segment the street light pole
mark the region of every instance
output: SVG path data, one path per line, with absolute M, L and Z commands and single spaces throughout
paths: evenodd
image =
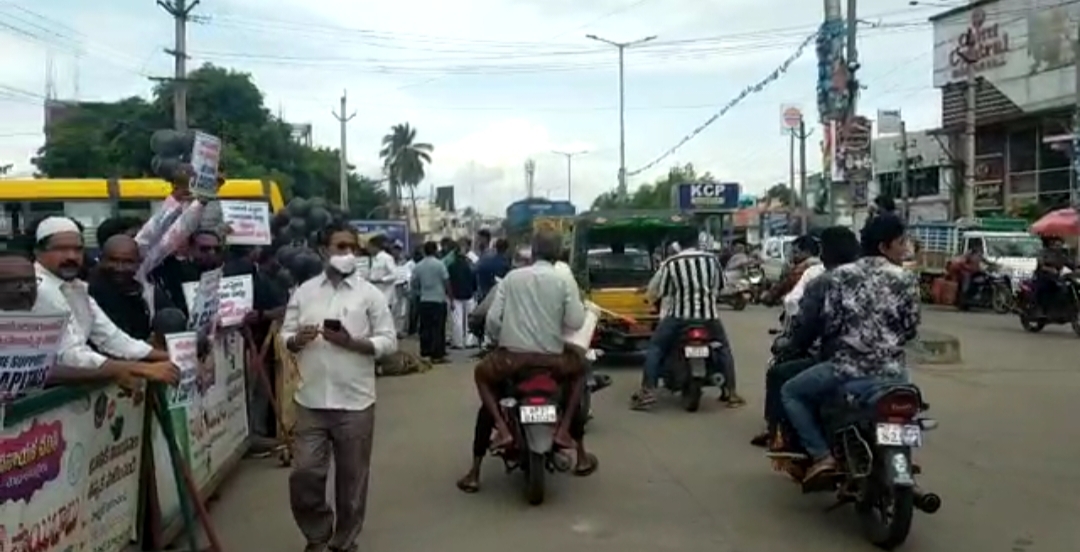
M 574 156 L 581 155 L 588 153 L 588 150 L 572 151 L 568 152 L 553 150 L 552 153 L 564 156 L 566 157 L 567 167 L 567 198 L 570 203 L 572 203 L 572 159 Z
M 618 52 L 619 76 L 619 112 L 620 144 L 619 149 L 620 161 L 618 177 L 618 196 L 620 200 L 625 200 L 627 196 L 626 167 L 625 160 L 625 115 L 624 70 L 624 52 L 627 48 L 639 45 L 657 39 L 656 35 L 650 36 L 630 42 L 616 42 L 589 33 L 587 38 L 608 44 L 617 48 Z

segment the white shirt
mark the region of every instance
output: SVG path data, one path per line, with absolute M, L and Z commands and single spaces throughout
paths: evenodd
M 353 338 L 368 338 L 374 346 L 376 358 L 395 352 L 397 348 L 396 327 L 385 297 L 371 284 L 355 275 L 348 277 L 335 287 L 324 273 L 305 282 L 296 289 L 289 301 L 281 330 L 282 338 L 288 340 L 296 335 L 301 326 L 313 325 L 321 327 L 325 319 L 340 320 L 343 327 Z M 353 352 L 329 343 L 318 336 L 296 356 L 301 380 L 294 397 L 297 403 L 309 409 L 362 410 L 374 405 L 376 397 L 375 358 Z
M 385 251 L 380 251 L 372 258 L 371 267 L 367 277 L 368 281 L 376 287 L 383 295 L 389 305 L 393 305 L 395 294 L 395 289 L 398 279 L 398 275 L 394 257 Z
M 471 263 L 475 264 L 479 261 L 480 257 L 476 251 L 471 250 L 466 253 L 467 258 Z
M 571 268 L 568 264 L 562 261 L 558 261 L 554 264 L 554 268 L 557 274 L 568 282 L 572 289 L 578 289 L 578 285 Z
M 789 292 L 783 299 L 785 311 L 790 319 L 796 315 L 798 311 L 800 301 L 807 285 L 810 281 L 824 273 L 826 270 L 823 264 L 817 263 L 805 269 L 800 278 Z
M 150 344 L 132 338 L 116 326 L 89 294 L 86 283 L 79 280 L 65 282 L 35 262 L 38 284 L 38 301 L 46 308 L 56 311 L 72 313 L 72 318 L 67 326 L 72 330 L 65 339 L 66 343 L 59 355 L 59 364 L 72 367 L 94 369 L 99 368 L 111 357 L 126 360 L 142 360 L 152 352 Z M 90 343 L 97 347 L 104 355 L 91 348 Z

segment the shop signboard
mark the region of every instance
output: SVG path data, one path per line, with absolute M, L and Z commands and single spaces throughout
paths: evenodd
M 362 241 L 365 241 L 376 235 L 383 235 L 392 242 L 400 242 L 405 251 L 411 251 L 409 239 L 409 230 L 407 221 L 397 220 L 352 220 L 348 222 L 360 235 Z
M 677 205 L 678 210 L 699 212 L 718 211 L 726 211 L 738 209 L 741 186 L 737 183 L 719 183 L 706 181 L 695 183 L 685 183 L 678 185 Z
M 999 0 L 972 8 L 952 10 L 945 16 L 934 20 L 934 85 L 938 87 L 965 81 L 969 70 L 974 71 L 975 76 L 988 82 L 1025 112 L 1066 106 L 1074 103 L 1074 44 L 1077 34 L 1076 23 L 1080 17 L 1080 4 L 1074 0 Z

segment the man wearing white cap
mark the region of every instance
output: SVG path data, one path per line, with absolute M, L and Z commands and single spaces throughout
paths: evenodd
M 70 218 L 53 216 L 40 221 L 34 232 L 35 269 L 38 286 L 38 299 L 58 310 L 72 313 L 71 325 L 77 337 L 77 343 L 60 352 L 60 363 L 77 368 L 98 369 L 126 368 L 137 375 L 159 381 L 175 381 L 176 369 L 169 361 L 166 351 L 155 350 L 148 344 L 130 337 L 113 323 L 89 294 L 86 283 L 77 278 L 83 262 L 83 237 L 77 225 Z M 119 360 L 114 362 L 105 354 Z

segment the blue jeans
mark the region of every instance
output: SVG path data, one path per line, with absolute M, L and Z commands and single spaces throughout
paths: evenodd
M 817 407 L 828 394 L 835 391 L 844 382 L 836 373 L 833 365 L 828 362 L 823 362 L 805 370 L 786 382 L 781 389 L 781 399 L 789 421 L 796 431 L 803 446 L 807 452 L 815 461 L 823 459 L 830 454 L 830 449 L 817 420 Z
M 677 343 L 680 336 L 688 324 L 695 323 L 703 323 L 710 334 L 711 338 L 721 343 L 721 348 L 716 354 L 720 369 L 724 375 L 725 381 L 724 387 L 731 392 L 736 392 L 735 368 L 730 343 L 720 320 L 701 321 L 685 320 L 667 317 L 660 320 L 651 337 L 646 353 L 644 371 L 643 386 L 650 389 L 657 387 L 663 370 L 665 360 L 672 347 Z M 716 367 L 714 362 L 708 362 L 708 368 L 711 374 Z

